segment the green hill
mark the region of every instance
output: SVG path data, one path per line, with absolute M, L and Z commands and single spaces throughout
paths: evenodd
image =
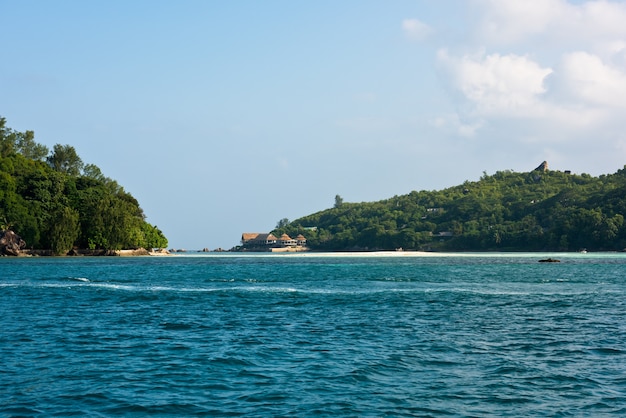
M 401 248 L 405 250 L 464 251 L 578 251 L 584 249 L 596 251 L 623 250 L 626 246 L 626 227 L 623 222 L 626 211 L 626 167 L 614 174 L 595 177 L 548 170 L 546 162 L 531 172 L 498 171 L 493 175 L 483 174 L 479 181 L 467 181 L 460 185 L 439 191 L 414 191 L 408 194 L 376 202 L 356 203 L 343 203 L 341 197 L 337 197 L 335 207 L 300 218 L 274 231 L 275 235 L 286 233 L 292 236 L 301 233 L 305 235 L 311 248 L 315 250 L 391 250 Z
M 146 222 L 144 214 L 136 199 L 113 180 L 104 176 L 98 167 L 92 164 L 84 164 L 72 146 L 56 144 L 51 153 L 48 148 L 35 142 L 33 131 L 17 132 L 7 127 L 5 119 L 0 117 L 0 230 L 12 230 L 24 239 L 27 248 L 52 250 L 55 254 L 64 254 L 73 248 L 114 250 L 136 248 L 163 248 L 167 246 L 167 240 L 160 230 Z

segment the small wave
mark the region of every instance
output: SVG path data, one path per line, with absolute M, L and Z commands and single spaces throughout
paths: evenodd
M 245 287 L 240 287 L 225 289 L 223 290 L 229 290 L 255 292 L 266 292 L 270 293 L 274 292 L 279 293 L 292 293 L 300 291 L 296 288 L 288 287 L 272 287 L 250 286 Z
M 167 286 L 152 286 L 132 285 L 128 285 L 112 283 L 95 283 L 91 282 L 91 286 L 111 290 L 117 290 L 131 292 L 207 292 L 216 291 L 220 289 L 214 288 L 179 288 Z
M 163 329 L 168 330 L 187 330 L 191 329 L 195 327 L 195 325 L 183 323 L 182 323 L 165 322 L 160 324 Z
M 619 355 L 623 354 L 623 351 L 619 349 L 608 347 L 598 347 L 596 348 L 592 348 L 591 351 L 599 355 L 605 356 L 614 355 Z
M 107 289 L 116 290 L 123 290 L 127 291 L 142 290 L 144 290 L 136 286 L 129 285 L 125 285 L 106 283 L 95 283 L 91 286 Z
M 59 277 L 42 277 L 34 279 L 38 282 L 42 282 L 46 283 L 53 282 L 77 282 L 86 283 L 91 281 L 88 278 L 84 277 L 63 276 Z

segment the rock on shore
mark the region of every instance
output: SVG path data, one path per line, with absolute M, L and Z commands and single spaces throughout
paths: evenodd
M 2 230 L 0 233 L 0 255 L 7 256 L 16 256 L 20 255 L 20 251 L 25 248 L 26 244 L 24 240 L 18 235 L 14 232 L 10 230 Z

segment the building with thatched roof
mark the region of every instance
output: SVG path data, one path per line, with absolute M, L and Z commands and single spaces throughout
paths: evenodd
M 307 239 L 301 234 L 299 234 L 296 238 L 296 245 L 301 246 L 306 246 L 307 242 Z
M 245 248 L 263 248 L 269 250 L 273 248 L 286 248 L 305 247 L 307 242 L 306 238 L 301 233 L 294 239 L 287 234 L 282 234 L 280 238 L 277 237 L 270 233 L 243 233 L 241 239 L 241 245 Z
M 278 241 L 278 244 L 285 247 L 295 246 L 297 244 L 296 241 L 286 234 L 282 234 Z
M 276 244 L 278 240 L 273 234 L 269 233 L 243 233 L 241 241 L 242 245 L 247 246 L 245 245 L 252 246 L 263 246 L 272 245 Z

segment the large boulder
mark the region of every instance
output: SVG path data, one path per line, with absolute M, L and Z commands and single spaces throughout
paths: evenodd
M 14 231 L 8 230 L 0 230 L 0 255 L 18 256 L 20 253 L 20 251 L 26 247 L 25 241 L 18 235 Z
M 543 161 L 538 167 L 533 170 L 534 171 L 544 172 L 548 171 L 548 165 L 547 161 Z

